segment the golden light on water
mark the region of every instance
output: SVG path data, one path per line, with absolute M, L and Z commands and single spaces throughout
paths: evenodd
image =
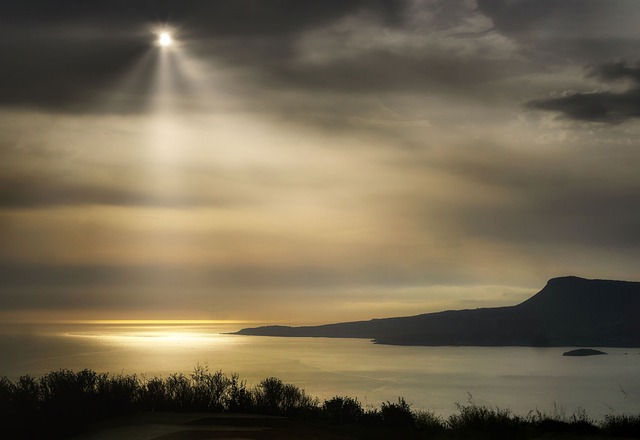
M 64 337 L 91 339 L 113 345 L 132 348 L 137 347 L 141 348 L 164 347 L 168 348 L 176 346 L 189 347 L 193 348 L 226 345 L 233 343 L 234 337 L 223 333 L 235 330 L 237 326 L 229 328 L 230 322 L 210 321 L 168 320 L 95 320 L 75 323 L 80 325 L 87 324 L 88 328 L 79 328 L 63 333 Z
M 65 337 L 91 340 L 106 344 L 123 348 L 136 348 L 171 349 L 172 347 L 195 348 L 199 349 L 226 346 L 238 342 L 238 338 L 224 333 L 235 332 L 241 328 L 258 324 L 253 322 L 244 320 L 162 319 L 88 319 L 84 320 L 73 320 L 59 321 L 55 323 L 73 326 L 58 335 Z
M 136 347 L 144 346 L 145 347 L 169 347 L 179 345 L 185 347 L 201 347 L 213 345 L 228 345 L 233 342 L 233 338 L 218 334 L 211 334 L 186 331 L 179 331 L 146 330 L 144 331 L 121 332 L 108 334 L 99 334 L 69 335 L 71 336 L 91 338 L 96 338 L 105 342 L 121 346 Z
M 217 325 L 250 324 L 255 321 L 239 320 L 215 320 L 193 319 L 89 319 L 87 320 L 63 320 L 55 321 L 55 323 L 64 324 L 77 324 L 100 325 Z

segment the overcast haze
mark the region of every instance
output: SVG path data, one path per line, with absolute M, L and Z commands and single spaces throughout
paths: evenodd
M 5 319 L 244 319 L 301 324 L 414 314 L 437 310 L 516 304 L 541 289 L 548 278 L 559 276 L 637 280 L 640 263 L 640 150 L 637 139 L 640 133 L 640 2 L 633 0 L 394 0 L 71 1 L 0 0 L 0 318 Z M 160 48 L 156 39 L 161 28 L 171 32 L 175 44 Z

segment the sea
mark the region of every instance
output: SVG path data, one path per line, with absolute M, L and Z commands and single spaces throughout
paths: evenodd
M 293 384 L 322 400 L 337 396 L 355 397 L 367 408 L 378 408 L 384 402 L 396 402 L 401 396 L 416 410 L 429 410 L 444 417 L 456 412 L 458 405 L 477 404 L 506 409 L 523 416 L 533 411 L 567 417 L 583 411 L 594 420 L 602 420 L 606 414 L 640 414 L 640 348 L 600 348 L 607 356 L 573 357 L 562 356 L 563 352 L 577 347 L 534 348 L 530 347 L 414 347 L 377 345 L 366 339 L 294 338 L 247 336 L 228 334 L 256 323 L 231 322 L 165 323 L 104 321 L 48 324 L 0 324 L 0 375 L 14 380 L 23 375 L 40 376 L 48 372 L 61 369 L 87 369 L 114 374 L 135 374 L 143 378 L 165 377 L 173 373 L 190 374 L 196 366 L 229 374 L 236 373 L 251 386 L 272 375 Z

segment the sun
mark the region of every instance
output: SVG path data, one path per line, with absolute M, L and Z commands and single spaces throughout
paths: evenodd
M 167 47 L 172 45 L 173 44 L 173 40 L 171 34 L 168 32 L 164 31 L 159 34 L 158 43 L 161 47 Z

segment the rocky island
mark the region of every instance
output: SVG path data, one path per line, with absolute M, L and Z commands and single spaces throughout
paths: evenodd
M 577 349 L 568 351 L 563 353 L 563 356 L 567 356 L 582 357 L 587 356 L 606 355 L 607 353 L 599 350 L 591 349 L 586 349 L 582 348 L 584 349 Z

